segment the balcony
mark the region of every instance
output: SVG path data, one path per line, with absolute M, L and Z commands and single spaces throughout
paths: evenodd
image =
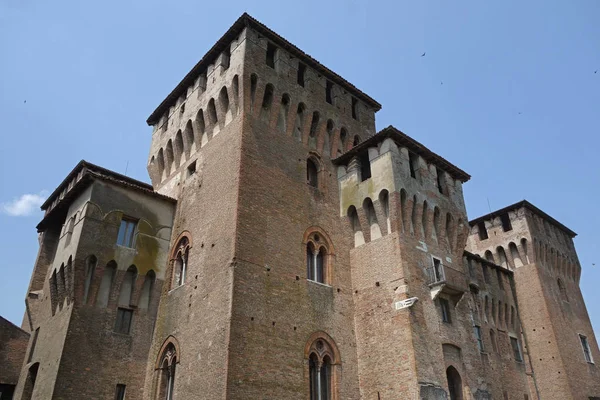
M 464 272 L 458 270 L 446 265 L 437 262 L 434 266 L 427 268 L 427 283 L 430 288 L 432 299 L 435 299 L 439 293 L 444 293 L 452 297 L 453 297 L 457 302 L 468 289 L 468 282 Z

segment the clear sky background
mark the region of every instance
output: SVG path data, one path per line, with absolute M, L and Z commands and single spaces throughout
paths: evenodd
M 488 213 L 488 198 L 493 210 L 526 198 L 579 234 L 575 241 L 583 271 L 581 286 L 596 332 L 600 334 L 600 259 L 596 253 L 600 236 L 598 149 L 600 145 L 600 0 L 417 1 L 413 0 L 373 1 L 169 1 L 141 0 L 92 2 L 82 1 L 0 0 L 0 254 L 0 315 L 20 325 L 24 310 L 24 298 L 38 247 L 35 227 L 41 218 L 40 199 L 53 190 L 81 158 L 124 174 L 145 181 L 149 181 L 145 167 L 152 133 L 144 120 L 234 21 L 246 11 L 379 101 L 384 107 L 377 115 L 378 130 L 392 124 L 473 175 L 464 188 L 469 218 Z

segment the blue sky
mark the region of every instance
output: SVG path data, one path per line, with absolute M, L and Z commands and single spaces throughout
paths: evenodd
M 152 132 L 144 120 L 242 12 L 246 11 L 378 100 L 384 107 L 377 115 L 377 129 L 393 124 L 473 175 L 464 189 L 470 219 L 488 212 L 488 198 L 493 210 L 526 198 L 579 234 L 575 241 L 583 271 L 581 285 L 596 332 L 600 332 L 600 292 L 593 287 L 600 281 L 600 261 L 594 253 L 600 238 L 600 214 L 593 210 L 600 193 L 600 169 L 596 166 L 600 144 L 600 2 L 596 0 L 562 1 L 557 0 L 503 1 L 382 1 L 221 2 L 132 0 L 97 2 L 65 1 L 4 0 L 0 2 L 0 111 L 2 118 L 2 144 L 0 148 L 0 248 L 0 314 L 20 325 L 24 309 L 24 298 L 38 247 L 35 226 L 42 216 L 35 207 L 82 158 L 114 170 L 136 178 L 148 182 L 145 166 Z M 22 198 L 15 208 L 11 202 Z

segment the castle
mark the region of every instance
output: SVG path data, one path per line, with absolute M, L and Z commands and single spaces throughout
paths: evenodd
M 462 399 L 534 400 L 600 399 L 599 350 L 579 286 L 581 270 L 573 243 L 574 232 L 526 200 L 469 221 L 461 187 L 471 176 L 391 125 L 376 133 L 375 116 L 380 104 L 258 21 L 244 13 L 146 120 L 153 129 L 148 165 L 150 185 L 81 160 L 43 204 L 44 217 L 38 225 L 40 247 L 26 297 L 26 311 L 21 329 L 0 318 L 1 398 L 22 400 L 75 399 L 155 400 L 224 399 L 347 400 Z

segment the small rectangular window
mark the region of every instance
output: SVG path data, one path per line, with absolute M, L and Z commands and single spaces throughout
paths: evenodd
M 583 351 L 585 360 L 589 363 L 593 363 L 593 360 L 590 347 L 586 336 L 580 334 L 579 336 Z
M 523 362 L 522 352 L 521 351 L 520 344 L 517 338 L 513 337 L 510 337 L 511 346 L 513 351 L 514 357 L 517 362 Z
M 116 387 L 115 396 L 115 400 L 125 400 L 125 397 L 126 385 L 122 384 L 117 384 Z
M 437 258 L 434 257 L 432 258 L 433 262 L 433 283 L 441 282 L 446 280 L 445 279 L 444 272 L 441 260 Z
M 271 43 L 268 43 L 267 46 L 266 59 L 266 65 L 272 68 L 275 69 L 275 60 L 276 50 L 277 50 L 276 46 Z
M 478 229 L 479 238 L 480 240 L 484 240 L 488 239 L 488 235 L 487 230 L 485 225 L 485 221 L 481 221 L 477 223 Z
M 332 94 L 333 88 L 333 83 L 329 81 L 326 81 L 326 102 L 330 104 L 333 104 L 333 98 Z
M 484 350 L 482 337 L 481 332 L 481 327 L 479 326 L 474 326 L 474 331 L 475 337 L 477 341 L 477 345 L 480 352 L 483 352 Z
M 500 218 L 501 219 L 502 227 L 504 232 L 507 232 L 512 230 L 512 227 L 509 215 L 507 214 L 509 213 L 504 213 L 506 214 L 502 214 Z
M 361 175 L 361 181 L 364 181 L 370 178 L 371 178 L 371 166 L 368 153 L 366 150 L 359 158 Z
M 436 167 L 437 183 L 437 187 L 440 194 L 444 194 L 445 195 L 447 194 L 445 176 L 444 172 L 440 169 Z
M 130 333 L 131 323 L 132 322 L 133 310 L 122 308 L 117 308 L 117 317 L 115 327 L 115 332 L 119 333 L 128 334 Z
M 409 160 L 410 176 L 413 178 L 417 179 L 418 163 L 418 156 L 411 152 L 409 152 Z
M 299 62 L 297 73 L 297 84 L 303 87 L 305 86 L 305 75 L 306 67 L 304 64 L 300 63 Z
M 187 168 L 187 177 L 190 177 L 196 173 L 196 161 L 193 161 Z
M 123 218 L 120 225 L 118 235 L 117 244 L 125 247 L 134 248 L 134 237 L 137 221 L 127 218 Z
M 451 319 L 450 306 L 448 300 L 441 298 L 439 299 L 442 315 L 442 321 L 447 323 L 451 323 Z
M 352 118 L 356 120 L 358 120 L 358 102 L 356 98 L 352 97 Z

